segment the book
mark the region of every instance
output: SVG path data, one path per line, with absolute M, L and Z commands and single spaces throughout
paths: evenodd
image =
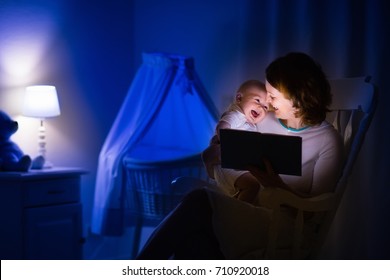
M 222 168 L 228 168 L 241 170 L 245 170 L 250 166 L 256 166 L 265 169 L 263 158 L 268 159 L 276 173 L 290 175 L 301 176 L 302 170 L 302 138 L 298 136 L 283 135 L 240 130 L 230 129 L 220 129 L 221 164 Z

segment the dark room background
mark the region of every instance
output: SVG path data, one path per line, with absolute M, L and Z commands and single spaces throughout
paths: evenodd
M 156 51 L 192 56 L 195 61 L 195 68 L 209 94 L 221 112 L 230 101 L 233 92 L 243 80 L 251 78 L 264 79 L 264 69 L 271 60 L 290 51 L 305 51 L 316 59 L 330 78 L 372 75 L 372 80 L 379 88 L 379 105 L 356 166 L 350 186 L 344 198 L 323 254 L 324 258 L 342 259 L 346 258 L 373 259 L 390 257 L 390 172 L 389 124 L 387 117 L 390 87 L 387 78 L 390 72 L 389 62 L 390 4 L 385 0 L 198 0 L 114 0 L 110 1 L 50 0 L 0 0 L 0 109 L 5 111 L 20 122 L 20 129 L 13 138 L 25 152 L 34 155 L 36 151 L 36 126 L 20 116 L 21 95 L 25 86 L 43 83 L 56 85 L 60 101 L 61 116 L 47 121 L 48 153 L 51 161 L 58 166 L 79 166 L 90 171 L 83 179 L 82 195 L 84 214 L 84 233 L 87 239 L 84 255 L 88 259 L 114 259 L 126 257 L 131 231 L 122 237 L 106 237 L 92 236 L 89 230 L 98 157 L 100 149 L 113 122 L 135 74 L 142 61 L 142 52 Z

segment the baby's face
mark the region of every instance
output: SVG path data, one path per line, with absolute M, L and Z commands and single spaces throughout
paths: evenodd
M 267 112 L 268 108 L 266 100 L 267 96 L 266 92 L 260 89 L 255 87 L 250 87 L 247 91 L 243 93 L 238 93 L 241 94 L 241 99 L 237 99 L 237 103 L 241 108 L 245 115 L 247 119 L 250 123 L 256 124 L 262 120 L 263 120 Z

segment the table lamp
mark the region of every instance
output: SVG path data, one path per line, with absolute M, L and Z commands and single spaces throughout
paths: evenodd
M 50 85 L 35 85 L 26 87 L 25 92 L 24 102 L 22 114 L 27 117 L 31 117 L 40 119 L 40 126 L 38 132 L 38 151 L 39 155 L 43 156 L 45 160 L 45 168 L 53 166 L 47 161 L 46 154 L 46 135 L 44 124 L 44 119 L 54 117 L 60 115 L 60 110 L 56 88 Z

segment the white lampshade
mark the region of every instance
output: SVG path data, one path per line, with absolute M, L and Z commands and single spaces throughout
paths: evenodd
M 54 117 L 60 115 L 60 110 L 56 88 L 53 86 L 45 85 L 26 86 L 25 93 L 23 109 L 23 115 L 28 117 L 32 117 L 44 119 L 45 118 Z

